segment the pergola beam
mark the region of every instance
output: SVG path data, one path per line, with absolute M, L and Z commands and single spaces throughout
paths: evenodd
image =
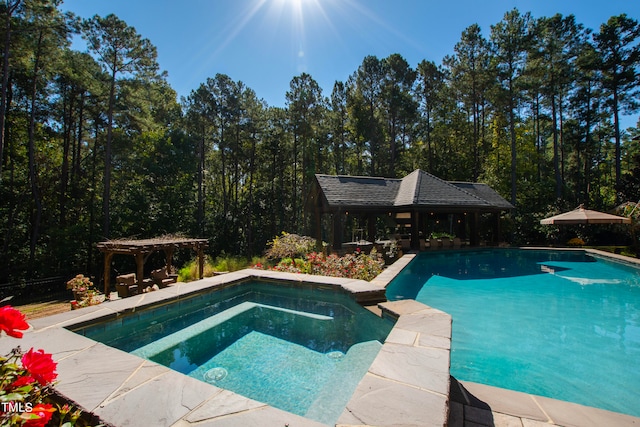
M 204 276 L 204 252 L 208 245 L 208 239 L 197 239 L 166 237 L 158 237 L 160 238 L 135 240 L 128 239 L 107 241 L 98 243 L 96 246 L 99 251 L 104 253 L 105 260 L 104 271 L 104 285 L 105 295 L 108 296 L 110 292 L 111 268 L 111 262 L 113 255 L 117 254 L 122 255 L 134 255 L 136 264 L 136 282 L 141 288 L 144 278 L 144 265 L 149 256 L 156 251 L 164 251 L 165 255 L 167 272 L 171 271 L 172 259 L 175 249 L 184 248 L 189 248 L 195 250 L 197 255 L 198 261 L 199 277 L 201 280 Z

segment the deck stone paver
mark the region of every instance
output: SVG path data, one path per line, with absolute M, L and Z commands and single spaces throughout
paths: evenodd
M 589 427 L 612 426 L 621 427 L 640 426 L 640 418 L 630 416 L 623 414 L 585 406 L 569 402 L 565 402 L 540 396 L 534 396 L 535 399 L 554 422 L 557 424 L 569 427 L 573 426 L 580 427 Z
M 214 394 L 219 393 L 219 390 L 193 378 L 171 371 L 143 384 L 116 398 L 102 403 L 94 412 L 102 418 L 118 426 L 167 426 L 172 425 L 201 404 L 204 399 L 211 398 Z
M 443 427 L 447 418 L 447 397 L 382 378 L 367 374 L 360 383 L 355 393 L 336 424 L 352 426 L 358 425 L 381 426 L 434 426 Z
M 550 420 L 529 394 L 504 389 L 471 382 L 461 382 L 460 384 L 467 395 L 475 396 L 479 399 L 485 401 L 490 397 L 489 405 L 485 404 L 485 408 L 498 412 L 516 416 L 546 422 Z M 472 401 L 472 406 L 476 406 Z
M 368 371 L 373 374 L 422 389 L 448 396 L 449 390 L 449 352 L 443 349 L 427 348 L 385 343 Z
M 197 423 L 197 427 L 283 427 L 287 426 L 296 427 L 326 427 L 326 425 L 266 405 L 264 405 L 258 408 L 220 417 L 214 418 Z M 174 427 L 185 427 L 193 425 L 193 424 L 178 423 Z
M 521 418 L 510 415 L 493 412 L 493 423 L 495 427 L 523 427 L 523 421 Z M 549 427 L 548 424 L 537 421 L 532 422 L 539 423 L 545 426 Z
M 203 421 L 217 418 L 223 416 L 233 414 L 238 414 L 244 412 L 253 410 L 267 406 L 263 403 L 253 400 L 224 389 L 220 389 L 220 392 L 211 399 L 202 403 L 199 407 L 190 412 L 184 419 L 191 423 L 199 423 Z

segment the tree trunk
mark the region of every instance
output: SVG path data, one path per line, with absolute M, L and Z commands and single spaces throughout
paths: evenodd
M 28 135 L 29 178 L 34 205 L 35 209 L 32 213 L 31 224 L 31 232 L 29 258 L 29 276 L 32 277 L 33 272 L 36 271 L 35 262 L 35 254 L 39 233 L 42 214 L 42 201 L 39 187 L 37 181 L 37 176 L 35 154 L 35 119 L 37 91 L 37 85 L 41 53 L 41 46 L 43 35 L 42 30 L 39 30 L 36 52 L 34 60 L 33 75 L 31 91 L 30 111 Z
M 107 240 L 110 236 L 110 197 L 111 175 L 112 141 L 113 133 L 113 118 L 115 99 L 115 95 L 116 75 L 117 65 L 113 64 L 110 86 L 108 107 L 107 140 L 105 146 L 104 184 L 103 195 L 103 213 L 104 217 L 103 236 Z
M 5 130 L 7 107 L 7 105 L 10 65 L 9 61 L 12 30 L 11 25 L 13 14 L 20 5 L 23 0 L 16 0 L 13 4 L 8 0 L 6 0 L 6 10 L 5 33 L 2 70 L 2 84 L 0 90 L 0 175 L 0 184 L 2 181 L 2 169 L 4 156 L 5 136 Z

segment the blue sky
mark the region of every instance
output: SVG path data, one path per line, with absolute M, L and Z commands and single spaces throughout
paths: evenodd
M 157 47 L 160 67 L 168 72 L 168 80 L 179 96 L 186 96 L 209 77 L 222 73 L 245 83 L 271 106 L 284 106 L 286 92 L 293 77 L 303 72 L 309 73 L 319 84 L 328 97 L 336 80 L 344 81 L 358 68 L 366 54 L 383 58 L 393 53 L 400 53 L 414 68 L 423 58 L 440 64 L 444 56 L 451 54 L 464 29 L 475 23 L 480 25 L 485 36 L 489 36 L 490 26 L 499 22 L 507 11 L 515 7 L 522 13 L 529 11 L 536 18 L 556 14 L 575 15 L 577 22 L 596 31 L 611 16 L 623 13 L 640 20 L 640 0 L 314 0 L 127 0 L 65 0 L 61 9 L 72 11 L 83 18 L 114 13 Z M 627 126 L 636 125 L 638 114 L 624 121 Z

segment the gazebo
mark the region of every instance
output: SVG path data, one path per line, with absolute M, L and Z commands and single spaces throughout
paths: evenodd
M 427 219 L 432 215 L 449 214 L 457 216 L 456 222 L 462 230 L 470 229 L 469 239 L 472 246 L 479 243 L 479 218 L 482 213 L 492 213 L 494 218 L 493 224 L 494 236 L 500 235 L 499 214 L 515 208 L 487 184 L 469 182 L 445 181 L 433 175 L 418 169 L 401 179 L 377 177 L 347 176 L 315 174 L 315 183 L 310 193 L 306 206 L 307 210 L 314 214 L 315 229 L 314 234 L 320 240 L 322 235 L 322 215 L 331 214 L 332 229 L 332 240 L 334 249 L 341 249 L 343 241 L 343 222 L 347 215 L 356 215 L 366 218 L 368 240 L 374 240 L 376 233 L 376 217 L 385 216 L 399 224 L 405 224 L 410 231 L 411 247 L 417 249 L 419 245 L 419 234 Z
M 198 258 L 198 268 L 199 278 L 202 279 L 204 270 L 204 251 L 208 246 L 208 240 L 168 236 L 138 240 L 130 239 L 119 239 L 100 242 L 96 246 L 99 251 L 104 253 L 104 285 L 105 295 L 109 296 L 110 290 L 110 274 L 112 257 L 116 254 L 131 255 L 135 257 L 136 267 L 136 281 L 139 287 L 142 287 L 144 276 L 144 265 L 149 256 L 156 251 L 163 251 L 165 254 L 167 272 L 171 271 L 172 260 L 173 254 L 176 249 L 185 248 L 195 250 Z

